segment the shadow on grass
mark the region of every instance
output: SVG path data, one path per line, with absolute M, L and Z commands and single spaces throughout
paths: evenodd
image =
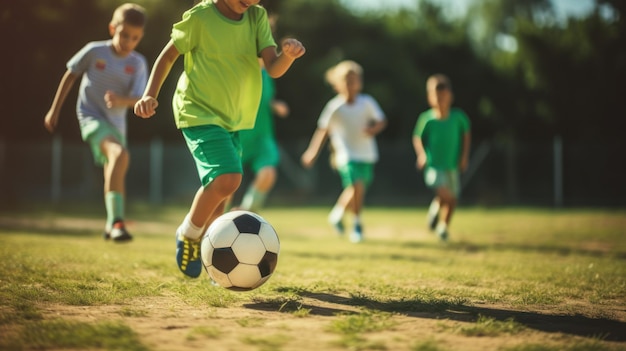
M 503 322 L 512 319 L 530 329 L 551 333 L 560 333 L 592 338 L 600 338 L 607 341 L 626 341 L 626 323 L 607 319 L 597 319 L 579 315 L 553 315 L 534 312 L 519 311 L 485 307 L 469 306 L 460 301 L 451 301 L 443 299 L 429 298 L 422 298 L 380 301 L 361 296 L 346 297 L 325 293 L 310 292 L 305 290 L 296 290 L 295 293 L 302 298 L 317 300 L 327 305 L 323 307 L 317 306 L 313 303 L 303 303 L 291 300 L 286 303 L 274 302 L 259 302 L 244 305 L 248 308 L 272 312 L 294 312 L 298 309 L 307 308 L 312 315 L 331 316 L 341 313 L 357 313 L 352 307 L 359 307 L 384 312 L 397 313 L 411 317 L 466 322 L 477 322 L 480 315 Z M 293 289 L 285 288 L 292 293 Z
M 40 224 L 32 224 L 24 223 L 18 224 L 0 222 L 0 234 L 7 233 L 25 235 L 58 235 L 76 237 L 97 237 L 102 235 L 102 231 L 98 231 L 91 228 L 70 228 L 59 226 L 44 227 Z
M 439 243 L 431 242 L 402 241 L 382 240 L 378 240 L 375 245 L 384 246 L 421 249 L 420 248 L 445 250 L 448 251 L 458 251 L 470 253 L 478 253 L 488 251 L 508 251 L 531 252 L 546 254 L 554 254 L 562 256 L 577 255 L 593 257 L 614 257 L 619 259 L 626 260 L 626 252 L 618 251 L 611 251 L 615 249 L 610 244 L 604 249 L 600 249 L 580 247 L 573 247 L 561 246 L 554 244 L 545 244 L 539 243 L 535 244 L 509 243 L 496 243 L 480 244 L 463 241 L 461 242 L 451 242 L 444 245 Z

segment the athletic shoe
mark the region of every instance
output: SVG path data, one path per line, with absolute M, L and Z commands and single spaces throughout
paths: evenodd
M 199 277 L 202 271 L 202 265 L 200 253 L 200 241 L 189 239 L 176 233 L 176 258 L 177 264 L 181 272 L 190 277 L 195 278 Z
M 363 241 L 363 239 L 362 228 L 360 224 L 356 224 L 353 231 L 350 236 L 350 241 L 353 243 L 358 243 Z
M 103 235 L 104 240 L 112 239 L 115 243 L 122 243 L 132 241 L 133 237 L 126 229 L 123 220 L 116 220 L 111 228 L 110 232 L 104 232 Z
M 427 222 L 428 228 L 432 231 L 434 231 L 436 228 L 437 224 L 439 220 L 439 214 L 438 212 L 434 215 L 430 215 L 432 214 L 428 213 L 427 218 Z
M 447 229 L 438 229 L 437 231 L 437 235 L 441 242 L 446 242 L 448 241 L 448 237 L 449 235 Z
M 330 223 L 333 227 L 338 235 L 343 235 L 345 230 L 345 228 L 341 219 L 340 221 L 333 223 L 332 222 Z

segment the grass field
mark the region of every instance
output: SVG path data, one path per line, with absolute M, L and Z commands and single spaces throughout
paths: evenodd
M 424 351 L 473 350 L 546 351 L 626 350 L 626 210 L 563 210 L 512 208 L 506 209 L 461 208 L 453 221 L 450 244 L 440 244 L 434 235 L 425 230 L 425 208 L 367 208 L 364 214 L 365 242 L 356 245 L 334 234 L 326 222 L 327 208 L 270 208 L 261 213 L 274 225 L 282 241 L 277 271 L 265 285 L 251 292 L 238 293 L 212 286 L 206 274 L 195 280 L 183 277 L 175 265 L 173 232 L 184 214 L 184 207 L 133 206 L 129 212 L 133 220 L 130 229 L 137 239 L 129 244 L 114 244 L 101 240 L 102 209 L 82 206 L 0 214 L 0 350 L 398 350 Z

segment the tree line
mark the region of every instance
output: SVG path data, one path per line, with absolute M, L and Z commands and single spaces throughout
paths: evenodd
M 344 59 L 356 60 L 364 66 L 364 91 L 377 99 L 389 119 L 389 125 L 380 140 L 409 139 L 418 114 L 428 108 L 425 96 L 425 81 L 430 74 L 441 72 L 451 77 L 455 94 L 455 105 L 464 109 L 472 119 L 474 139 L 548 140 L 559 134 L 566 141 L 595 143 L 621 139 L 620 132 L 626 128 L 626 109 L 621 90 L 626 80 L 626 27 L 622 16 L 626 13 L 626 2 L 619 0 L 596 0 L 593 11 L 581 18 L 556 19 L 549 0 L 516 1 L 474 0 L 466 17 L 452 17 L 435 0 L 416 0 L 415 8 L 381 12 L 354 12 L 337 0 L 264 0 L 260 3 L 279 16 L 276 39 L 292 36 L 303 42 L 308 51 L 277 84 L 278 97 L 288 102 L 291 108 L 291 117 L 276 123 L 278 139 L 295 140 L 309 137 L 315 128 L 317 118 L 324 105 L 335 93 L 323 80 L 325 69 Z M 4 114 L 0 121 L 0 138 L 6 140 L 42 140 L 50 137 L 43 128 L 43 118 L 51 102 L 68 59 L 88 41 L 108 39 L 107 26 L 114 8 L 125 1 L 33 0 L 29 1 L 4 1 L 0 6 L 0 27 L 5 35 L 0 90 Z M 194 1 L 135 0 L 148 9 L 149 19 L 145 37 L 138 48 L 151 65 L 168 39 L 172 25 Z M 149 140 L 157 136 L 169 140 L 181 140 L 171 117 L 170 101 L 178 74 L 171 74 L 161 92 L 158 116 L 146 121 L 129 115 L 129 137 L 131 141 Z M 75 90 L 65 104 L 58 132 L 66 139 L 80 139 L 74 112 Z M 180 72 L 183 63 L 180 59 L 174 69 Z

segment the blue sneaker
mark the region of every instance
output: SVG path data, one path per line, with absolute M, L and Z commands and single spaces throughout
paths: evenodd
M 363 239 L 362 228 L 360 224 L 356 224 L 353 231 L 350 236 L 350 241 L 353 243 L 359 243 L 363 241 Z
M 180 271 L 191 278 L 195 278 L 199 277 L 202 271 L 202 265 L 200 253 L 200 241 L 189 239 L 177 233 L 176 236 L 176 260 Z

